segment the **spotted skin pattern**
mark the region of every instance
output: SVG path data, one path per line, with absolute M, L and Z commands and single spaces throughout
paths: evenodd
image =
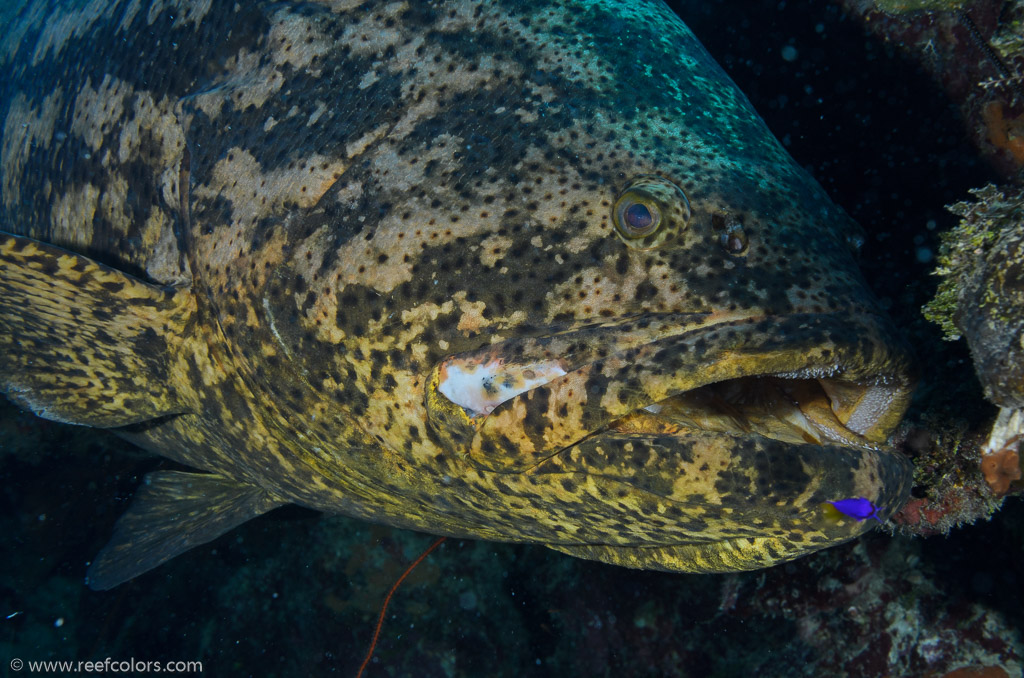
M 121 273 L 141 295 L 177 298 L 175 322 L 151 321 L 152 333 L 174 340 L 105 355 L 104 374 L 123 377 L 160 403 L 102 420 L 144 447 L 260 494 L 256 513 L 286 502 L 441 534 L 542 544 L 576 555 L 635 567 L 697 572 L 760 568 L 855 537 L 867 526 L 821 518 L 820 504 L 854 495 L 894 510 L 909 490 L 908 464 L 881 444 L 905 408 L 910 388 L 907 351 L 870 296 L 852 260 L 859 229 L 791 159 L 687 28 L 659 1 L 570 0 L 233 2 L 168 0 L 68 3 L 43 0 L 17 8 L 0 48 L 0 230 L 6 231 L 4 282 L 15 286 L 34 255 L 79 256 L 76 267 Z M 745 432 L 617 430 L 615 421 L 655 402 L 710 383 L 758 374 L 827 375 L 851 384 L 882 384 L 884 414 L 863 434 L 875 447 L 785 443 Z M 509 364 L 518 376 L 558 364 L 550 379 L 481 413 L 452 402 L 439 391 L 446 359 L 465 365 Z M 13 383 L 61 383 L 62 363 L 31 342 L 37 353 L 6 358 L 4 391 L 38 413 L 48 410 Z M 64 282 L 90 325 L 132 325 L 135 312 L 104 314 L 108 301 L 85 274 Z M 102 589 L 154 565 L 130 530 L 114 540 L 127 559 L 109 561 L 94 574 Z M 52 329 L 4 303 L 0 336 L 10 348 Z M 653 235 L 624 233 L 613 208 L 637 203 L 664 217 Z M 83 387 L 63 397 L 62 419 L 83 423 L 110 393 Z M 132 351 L 153 352 L 160 371 L 130 357 Z M 145 506 L 124 524 L 141 530 Z M 188 547 L 178 543 L 155 561 Z

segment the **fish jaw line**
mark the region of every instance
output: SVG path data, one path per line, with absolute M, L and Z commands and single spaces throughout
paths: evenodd
M 490 418 L 498 410 L 508 410 L 516 403 L 557 388 L 564 397 L 582 396 L 586 390 L 573 391 L 572 384 L 581 380 L 606 360 L 620 361 L 625 353 L 642 350 L 652 342 L 731 322 L 757 321 L 762 315 L 712 311 L 714 312 L 669 314 L 658 317 L 627 318 L 605 323 L 599 323 L 538 337 L 526 337 L 503 340 L 482 348 L 449 356 L 436 365 L 428 376 L 426 387 L 427 422 L 445 446 L 460 455 L 468 454 L 471 448 L 479 445 L 479 433 L 486 427 L 501 427 Z M 564 441 L 565 446 L 585 434 Z
M 440 394 L 465 410 L 468 417 L 476 419 L 488 414 L 508 400 L 587 366 L 608 355 L 615 356 L 658 340 L 726 323 L 758 320 L 764 316 L 758 314 L 714 311 L 707 313 L 680 314 L 632 326 L 630 322 L 596 326 L 526 341 L 506 341 L 469 353 L 450 356 L 437 365 L 433 381 Z M 595 340 L 608 347 L 594 351 L 581 350 L 578 346 L 582 341 L 592 345 Z
M 653 317 L 639 322 L 599 325 L 544 337 L 499 342 L 480 350 L 449 356 L 432 371 L 427 388 L 428 421 L 446 442 L 491 471 L 522 472 L 591 435 L 616 431 L 658 433 L 676 427 L 727 431 L 729 409 L 737 410 L 741 424 L 736 432 L 760 431 L 771 437 L 777 427 L 784 440 L 877 449 L 897 425 L 909 402 L 913 384 L 906 352 L 870 323 L 858 325 L 833 314 L 804 314 L 776 317 L 750 313 L 708 313 Z M 693 415 L 718 422 L 693 424 Z M 781 428 L 771 424 L 773 417 L 786 423 Z M 835 338 L 858 335 L 857 342 Z M 495 392 L 494 383 L 505 378 L 505 383 Z M 818 338 L 803 341 L 799 332 Z M 779 405 L 774 412 L 765 399 Z

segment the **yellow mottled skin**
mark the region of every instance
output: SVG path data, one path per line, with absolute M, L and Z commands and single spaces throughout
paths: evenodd
M 118 429 L 142 446 L 205 472 L 152 474 L 90 572 L 90 585 L 106 589 L 279 504 L 290 503 L 448 535 L 543 544 L 571 554 L 634 567 L 701 572 L 763 567 L 855 537 L 870 526 L 824 515 L 823 502 L 864 496 L 890 515 L 909 491 L 909 463 L 883 445 L 909 400 L 908 352 L 869 294 L 851 258 L 857 228 L 785 152 L 685 26 L 661 2 L 491 1 L 228 3 L 92 3 L 87 15 L 41 0 L 19 16 L 0 49 L 3 152 L 0 161 L 0 292 L 0 383 L 9 396 L 46 417 Z M 456 389 L 446 364 L 476 375 Z M 57 308 L 77 309 L 72 323 Z

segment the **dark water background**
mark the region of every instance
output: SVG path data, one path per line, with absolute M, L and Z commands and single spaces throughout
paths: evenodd
M 392 605 L 369 676 L 943 676 L 959 666 L 1003 664 L 1012 676 L 1021 654 L 1024 510 L 1013 499 L 991 520 L 925 540 L 876 534 L 772 570 L 739 575 L 673 575 L 632 571 L 568 558 L 541 548 L 449 540 L 412 574 Z M 9 660 L 202 660 L 205 676 L 354 675 L 369 642 L 378 606 L 389 585 L 433 538 L 297 509 L 277 510 L 110 592 L 91 592 L 82 584 L 86 564 L 102 547 L 142 476 L 163 464 L 98 431 L 53 425 L 3 404 L 0 415 L 0 672 L 9 670 Z M 972 146 L 956 108 L 910 57 L 872 36 L 836 3 L 697 0 L 672 4 L 748 96 L 777 136 L 869 233 L 861 264 L 872 287 L 918 348 L 924 379 L 914 407 L 977 426 L 993 413 L 982 401 L 964 345 L 944 342 L 918 311 L 934 291 L 933 260 L 939 233 L 955 223 L 943 207 L 995 178 Z

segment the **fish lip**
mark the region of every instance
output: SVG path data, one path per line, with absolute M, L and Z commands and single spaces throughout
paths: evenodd
M 736 379 L 773 376 L 780 378 L 829 378 L 841 388 L 874 389 L 890 398 L 873 417 L 880 424 L 871 431 L 872 444 L 880 444 L 898 422 L 909 401 L 913 380 L 909 350 L 884 318 L 869 314 L 807 313 L 773 316 L 749 311 L 653 315 L 573 329 L 540 337 L 507 339 L 478 350 L 449 356 L 436 367 L 428 389 L 428 421 L 453 444 L 463 449 L 474 464 L 499 472 L 522 472 L 604 430 L 613 422 L 647 407 L 707 385 Z M 469 411 L 437 393 L 443 370 L 457 361 L 468 364 L 497 358 L 522 365 L 538 361 L 560 360 L 565 375 L 511 397 L 487 413 Z M 563 425 L 556 416 L 560 410 L 575 417 L 573 425 Z M 445 407 L 455 416 L 441 416 Z

